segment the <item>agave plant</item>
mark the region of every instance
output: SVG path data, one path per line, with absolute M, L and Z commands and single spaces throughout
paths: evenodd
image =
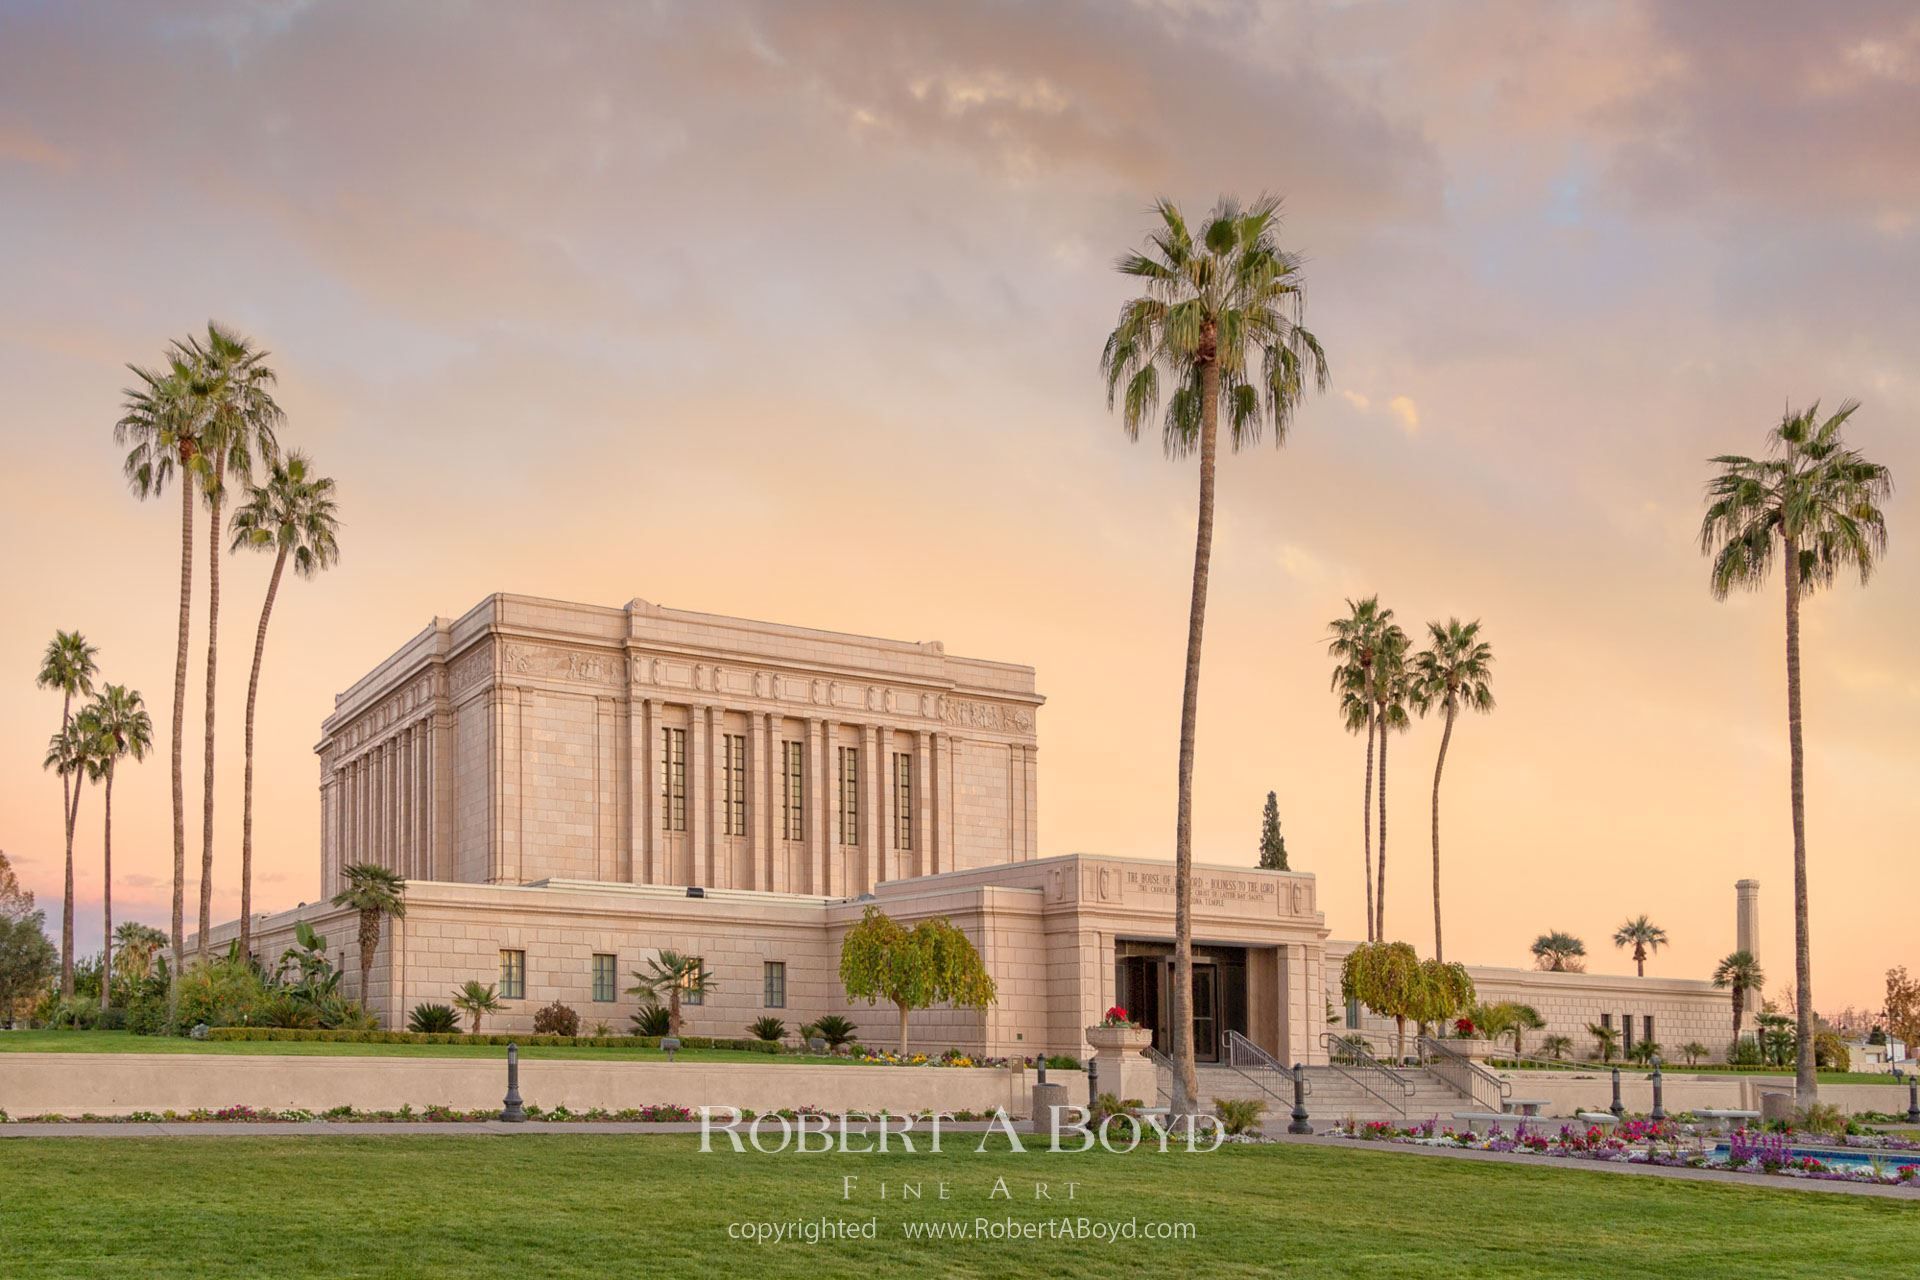
M 445 1004 L 429 1002 L 418 1005 L 411 1011 L 408 1022 L 408 1030 L 418 1033 L 450 1033 L 459 1031 L 459 1015 L 453 1007 Z

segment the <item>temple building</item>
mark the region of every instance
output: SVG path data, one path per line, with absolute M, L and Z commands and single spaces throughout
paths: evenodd
M 1168 1044 L 1174 883 L 1170 861 L 1041 853 L 1038 840 L 1038 724 L 1043 703 L 1031 666 L 950 655 L 939 641 L 899 642 L 670 609 L 641 600 L 610 608 L 495 594 L 456 619 L 437 618 L 337 698 L 319 739 L 321 827 L 317 901 L 255 923 L 257 954 L 277 957 L 302 919 L 324 934 L 357 986 L 351 913 L 328 905 L 350 864 L 376 862 L 406 878 L 407 915 L 387 922 L 364 1000 L 390 1028 L 474 978 L 495 986 L 505 1005 L 490 1029 L 529 1030 L 536 1010 L 556 1000 L 576 1009 L 586 1031 L 626 1032 L 644 1001 L 629 991 L 648 959 L 666 948 L 704 958 L 713 988 L 686 1016 L 687 1034 L 737 1037 L 768 1013 L 796 1026 L 833 1012 L 863 1024 L 874 1043 L 891 1042 L 894 1012 L 846 1001 L 837 973 L 841 938 L 871 905 L 905 923 L 944 915 L 973 939 L 999 989 L 987 1011 L 923 1010 L 911 1018 L 917 1044 L 990 1054 L 1085 1053 L 1083 1030 L 1119 1002 Z M 1195 1028 L 1201 1059 L 1222 1061 L 1236 1037 L 1284 1062 L 1325 1062 L 1328 1033 L 1341 1030 L 1337 956 L 1311 874 L 1202 864 L 1195 871 Z M 1556 1015 L 1659 1017 L 1661 1028 L 1731 1028 L 1724 996 L 1702 983 L 1474 970 L 1482 984 L 1553 995 Z M 230 922 L 212 935 L 223 946 L 238 928 Z

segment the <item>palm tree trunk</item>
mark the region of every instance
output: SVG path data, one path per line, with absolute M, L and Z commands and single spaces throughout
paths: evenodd
M 259 620 L 249 682 L 245 719 L 245 758 L 243 800 L 243 833 L 239 938 L 241 955 L 251 955 L 251 843 L 255 718 L 258 685 L 269 621 L 288 552 L 283 544 L 277 553 Z
M 1387 752 L 1389 733 L 1383 709 L 1380 720 L 1378 799 L 1378 867 L 1376 879 L 1375 928 L 1377 940 L 1385 941 L 1384 915 L 1387 850 Z
M 108 760 L 104 780 L 103 861 L 103 896 L 104 930 L 101 983 L 101 1007 L 103 1011 L 110 1007 L 111 997 L 113 927 L 111 888 L 111 803 L 114 769 L 113 760 Z
M 192 522 L 195 487 L 193 475 L 183 466 L 180 482 L 182 494 L 181 583 L 171 732 L 173 869 L 171 932 L 173 975 L 178 975 L 184 963 L 184 884 L 185 862 L 184 791 L 184 701 L 186 694 L 192 590 Z
M 203 839 L 199 900 L 199 922 L 198 955 L 203 963 L 207 960 L 211 925 L 212 874 L 215 836 L 215 719 L 217 684 L 217 651 L 220 593 L 220 556 L 219 539 L 225 467 L 223 461 L 217 465 L 209 519 L 209 592 L 204 733 Z
M 82 791 L 81 783 L 83 779 L 76 774 L 73 779 L 65 815 L 65 872 L 62 928 L 61 993 L 63 999 L 71 999 L 74 991 L 73 975 L 74 953 L 74 844 L 77 821 L 77 811 Z
M 66 875 L 63 905 L 63 934 L 61 995 L 64 1000 L 72 997 L 72 936 L 74 885 L 72 870 L 72 848 L 77 811 L 72 799 L 77 779 L 72 774 L 62 771 L 61 776 L 63 791 L 62 810 L 66 849 Z M 63 700 L 61 738 L 65 738 L 71 727 L 70 711 L 72 692 L 63 690 Z
M 1790 790 L 1793 843 L 1797 1043 L 1796 1050 L 1796 1082 L 1798 1106 L 1803 1110 L 1818 1100 L 1813 1039 L 1815 1032 L 1811 978 L 1808 906 L 1808 883 L 1804 812 L 1804 758 L 1802 736 L 1799 607 L 1800 586 L 1797 545 L 1791 537 L 1785 540 L 1787 682 L 1790 759 Z
M 371 1012 L 370 974 L 379 937 L 379 916 L 377 912 L 361 911 L 359 921 L 358 937 L 360 956 L 360 997 L 363 1008 Z
M 1448 700 L 1442 740 L 1437 755 L 1432 794 L 1432 810 L 1433 896 L 1435 936 L 1435 961 L 1443 961 L 1441 889 L 1440 826 L 1439 812 L 1442 774 L 1456 714 L 1456 706 Z
M 1171 1110 L 1175 1117 L 1192 1113 L 1198 1094 L 1192 1009 L 1192 791 L 1201 657 L 1214 517 L 1218 422 L 1219 368 L 1210 355 L 1201 366 L 1200 478 L 1195 552 L 1183 689 L 1177 783 L 1175 903 L 1175 966 L 1172 1002 L 1174 1065 Z M 1202 338 L 1202 348 L 1211 354 L 1214 335 L 1210 322 Z
M 1365 782 L 1363 793 L 1363 866 L 1365 873 L 1366 899 L 1366 922 L 1368 942 L 1376 941 L 1374 905 L 1372 822 L 1375 719 L 1373 706 L 1369 702 L 1368 713 Z

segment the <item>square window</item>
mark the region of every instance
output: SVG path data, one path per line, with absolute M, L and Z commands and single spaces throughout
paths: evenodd
M 502 999 L 525 999 L 525 951 L 502 949 L 500 953 L 500 989 L 499 994 Z
M 592 961 L 593 1002 L 614 1002 L 617 997 L 617 979 L 616 956 L 612 954 L 593 954 Z
M 770 961 L 763 964 L 763 1005 L 768 1008 L 786 1008 L 786 975 L 784 962 L 774 962 Z

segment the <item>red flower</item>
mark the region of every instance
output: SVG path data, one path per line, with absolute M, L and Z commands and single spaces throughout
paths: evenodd
M 1128 1012 L 1124 1007 L 1116 1005 L 1110 1008 L 1106 1014 L 1108 1020 L 1113 1021 L 1124 1022 L 1128 1020 Z

